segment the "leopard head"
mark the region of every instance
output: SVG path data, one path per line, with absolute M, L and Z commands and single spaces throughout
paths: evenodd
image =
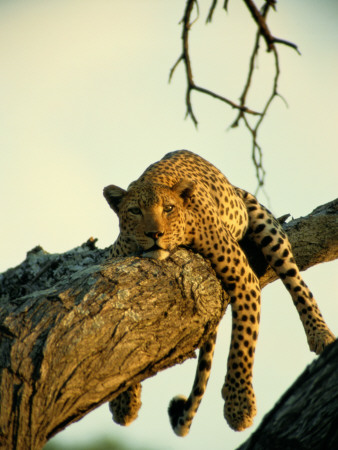
M 193 182 L 187 179 L 182 179 L 172 187 L 149 182 L 133 182 L 127 191 L 113 185 L 107 186 L 104 190 L 104 195 L 109 205 L 119 217 L 120 234 L 129 241 L 133 241 L 133 243 L 143 257 L 149 257 L 157 259 L 166 259 L 174 248 L 185 243 L 185 213 L 189 200 L 193 193 L 195 186 Z

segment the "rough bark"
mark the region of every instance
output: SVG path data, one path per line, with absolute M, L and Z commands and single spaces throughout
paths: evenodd
M 19 266 L 0 275 L 0 383 L 1 404 L 0 409 L 0 448 L 39 449 L 53 435 L 101 404 L 112 399 L 127 387 L 191 356 L 213 330 L 224 313 L 228 300 L 208 263 L 198 255 L 181 248 L 165 261 L 136 258 L 128 258 L 106 261 L 106 250 L 95 249 L 95 240 L 89 240 L 85 245 L 62 255 L 50 255 L 38 247 L 29 252 L 25 261 Z M 305 218 L 294 221 L 287 225 L 288 233 L 293 244 L 296 260 L 302 270 L 317 263 L 338 258 L 338 233 L 337 228 L 338 200 L 321 207 Z M 257 249 L 246 246 L 249 257 L 253 258 L 263 286 L 276 279 L 262 262 Z
M 164 264 L 151 259 L 127 258 L 88 267 L 61 280 L 56 286 L 1 304 L 1 328 L 2 336 L 0 352 L 1 377 L 0 448 L 40 449 L 47 439 L 73 421 L 77 420 L 91 410 L 114 397 L 130 384 L 148 377 L 192 355 L 194 349 L 199 347 L 221 318 L 226 305 L 220 284 L 210 267 L 200 256 L 186 250 L 179 250 Z M 38 256 L 33 252 L 27 259 Z

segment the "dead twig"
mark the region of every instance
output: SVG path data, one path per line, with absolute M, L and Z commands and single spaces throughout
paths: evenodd
M 289 41 L 277 38 L 272 35 L 268 27 L 265 19 L 265 15 L 261 13 L 252 0 L 243 0 L 250 12 L 254 20 L 257 24 L 259 28 L 260 33 L 264 38 L 266 42 L 268 50 L 269 52 L 275 48 L 275 43 L 283 44 L 289 46 L 293 48 L 300 54 L 297 45 Z M 263 7 L 263 10 L 272 7 L 275 9 L 275 6 L 278 0 L 268 0 Z
M 242 119 L 252 138 L 252 158 L 256 172 L 256 177 L 258 182 L 258 186 L 256 192 L 264 186 L 265 178 L 265 170 L 263 164 L 263 154 L 262 149 L 258 142 L 258 132 L 261 125 L 274 98 L 278 96 L 284 100 L 282 96 L 278 93 L 278 83 L 280 75 L 280 67 L 278 51 L 275 44 L 283 44 L 293 48 L 299 53 L 298 47 L 294 44 L 288 41 L 274 37 L 269 28 L 266 21 L 268 12 L 271 8 L 275 9 L 276 4 L 276 0 L 266 0 L 260 12 L 252 0 L 243 0 L 251 14 L 258 27 L 253 50 L 249 62 L 249 68 L 246 81 L 238 103 L 209 89 L 196 85 L 194 81 L 189 50 L 189 33 L 194 22 L 198 19 L 199 13 L 197 0 L 187 0 L 183 17 L 180 23 L 182 24 L 182 52 L 170 71 L 169 80 L 170 81 L 179 63 L 183 62 L 185 69 L 187 82 L 186 97 L 186 117 L 190 116 L 195 126 L 199 123 L 192 107 L 191 94 L 194 90 L 217 99 L 238 110 L 238 114 L 231 126 L 232 128 L 237 127 Z M 247 98 L 250 90 L 255 69 L 255 65 L 260 49 L 260 40 L 262 37 L 265 41 L 267 46 L 267 50 L 273 54 L 275 70 L 271 92 L 263 107 L 262 111 L 257 111 L 247 106 Z M 212 0 L 207 17 L 206 21 L 211 23 L 218 0 Z M 257 118 L 255 125 L 250 125 L 247 114 Z M 196 5 L 197 16 L 193 21 L 191 17 Z M 228 1 L 226 0 L 223 6 L 225 10 L 227 9 Z
M 196 85 L 193 78 L 189 49 L 189 34 L 191 27 L 196 20 L 191 21 L 191 16 L 195 4 L 198 9 L 198 4 L 196 0 L 187 0 L 184 15 L 180 23 L 182 23 L 182 53 L 173 66 L 170 71 L 169 77 L 169 81 L 171 81 L 173 75 L 180 62 L 183 61 L 185 67 L 187 83 L 186 96 L 186 107 L 187 105 L 186 117 L 190 116 L 196 127 L 198 122 L 193 110 L 191 100 L 191 92 L 194 90 L 213 97 L 229 105 L 233 108 L 238 109 L 242 112 L 246 112 L 253 115 L 260 115 L 260 113 L 251 109 L 244 105 L 240 105 L 227 98 L 216 93 L 208 89 Z
M 213 0 L 211 5 L 209 11 L 206 21 L 206 23 L 208 23 L 212 21 L 213 14 L 218 0 Z

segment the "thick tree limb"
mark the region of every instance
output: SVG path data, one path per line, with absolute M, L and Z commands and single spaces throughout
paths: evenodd
M 164 264 L 149 259 L 127 258 L 92 266 L 60 281 L 56 286 L 1 304 L 1 328 L 2 336 L 0 352 L 1 378 L 0 448 L 39 449 L 49 437 L 99 405 L 110 400 L 131 384 L 151 376 L 167 367 L 192 356 L 195 348 L 199 347 L 221 318 L 226 305 L 220 284 L 210 267 L 200 256 L 182 249 Z
M 48 255 L 40 248 L 34 249 L 20 266 L 0 275 L 0 379 L 1 383 L 0 430 L 0 448 L 39 449 L 53 435 L 101 404 L 114 398 L 127 387 L 191 356 L 214 329 L 224 313 L 228 301 L 209 264 L 198 255 L 180 248 L 167 261 L 133 258 L 105 261 L 106 251 L 96 249 L 92 240 L 81 247 L 63 255 Z M 338 212 L 338 200 L 321 207 L 305 218 L 294 221 L 287 226 L 299 267 L 304 269 L 319 262 L 338 258 L 337 216 Z M 274 276 L 259 263 L 255 265 L 263 286 L 274 280 Z M 259 262 L 257 250 L 251 248 L 247 251 Z

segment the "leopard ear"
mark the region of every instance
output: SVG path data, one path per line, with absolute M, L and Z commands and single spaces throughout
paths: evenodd
M 119 205 L 122 199 L 126 193 L 126 191 L 121 188 L 114 185 L 110 185 L 106 187 L 105 187 L 103 191 L 103 194 L 107 201 L 109 205 L 114 211 L 116 213 L 120 212 L 119 211 Z
M 178 194 L 180 196 L 186 201 L 191 197 L 194 191 L 196 186 L 194 182 L 186 178 L 179 180 L 172 188 L 172 190 Z

